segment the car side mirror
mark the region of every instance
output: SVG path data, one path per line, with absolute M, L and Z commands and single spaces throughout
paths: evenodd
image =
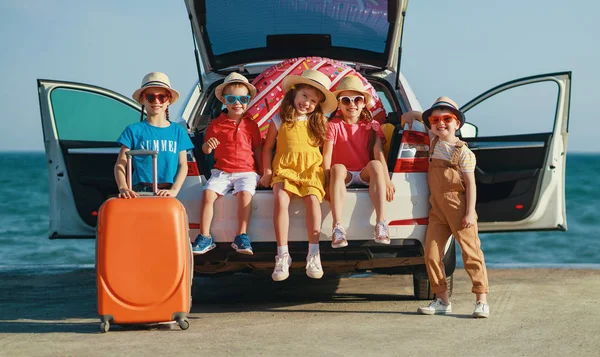
M 463 126 L 459 131 L 459 136 L 462 138 L 476 138 L 478 134 L 478 127 L 470 123 L 466 122 Z

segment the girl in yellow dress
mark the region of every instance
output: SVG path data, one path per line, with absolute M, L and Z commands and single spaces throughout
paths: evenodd
M 311 278 L 320 279 L 323 275 L 319 251 L 319 239 L 321 224 L 321 213 L 320 204 L 325 194 L 324 187 L 324 171 L 322 165 L 323 158 L 319 149 L 323 143 L 327 128 L 327 119 L 325 115 L 335 110 L 337 106 L 336 98 L 329 90 L 331 82 L 326 75 L 316 70 L 305 70 L 301 76 L 293 75 L 287 76 L 282 83 L 285 94 L 279 113 L 272 118 L 263 149 L 263 158 L 264 172 L 258 184 L 264 187 L 272 186 L 274 195 L 274 226 L 277 243 L 277 254 L 275 258 L 275 267 L 271 278 L 275 281 L 281 281 L 289 278 L 289 268 L 292 262 L 288 248 L 289 218 L 289 205 L 293 195 L 302 197 L 306 208 L 306 218 L 309 246 L 307 258 L 306 273 Z M 277 141 L 277 146 L 274 161 L 272 152 Z

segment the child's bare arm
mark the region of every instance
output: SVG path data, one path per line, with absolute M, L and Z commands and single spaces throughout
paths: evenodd
M 325 181 L 324 183 L 325 195 L 324 199 L 329 201 L 329 193 L 330 177 L 330 173 L 332 157 L 333 145 L 333 141 L 325 140 L 323 146 L 323 161 L 322 166 L 324 170 L 324 177 Z
M 476 206 L 476 187 L 475 176 L 474 172 L 462 172 L 463 178 L 465 184 L 466 194 L 466 210 L 465 215 L 462 221 L 462 225 L 465 229 L 475 225 L 477 220 L 476 217 L 475 204 Z
M 323 146 L 323 164 L 322 164 L 325 174 L 325 180 L 326 186 L 329 182 L 329 175 L 331 167 L 332 154 L 333 148 L 333 141 L 327 140 L 325 140 Z
M 114 168 L 114 175 L 117 185 L 119 192 L 118 197 L 123 198 L 131 198 L 138 197 L 136 193 L 128 188 L 126 177 L 126 170 L 127 163 L 126 152 L 131 150 L 127 147 L 122 145 L 116 162 Z
M 271 121 L 265 141 L 262 150 L 262 158 L 263 174 L 259 182 L 259 186 L 265 187 L 269 187 L 271 182 L 272 174 L 272 170 L 273 148 L 274 148 L 278 132 L 275 124 Z
M 404 128 L 405 124 L 409 124 L 409 128 L 412 128 L 412 124 L 414 120 L 418 121 L 423 122 L 422 117 L 422 112 L 418 111 L 408 111 L 410 112 L 403 113 L 401 117 L 401 126 Z

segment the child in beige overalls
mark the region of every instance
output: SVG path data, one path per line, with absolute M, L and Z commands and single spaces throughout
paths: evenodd
M 465 143 L 457 138 L 455 133 L 465 123 L 465 118 L 454 101 L 446 97 L 439 97 L 432 106 L 422 114 L 422 119 L 429 129 L 432 139 L 428 179 L 431 207 L 425 245 L 425 262 L 432 290 L 437 298 L 427 306 L 419 308 L 417 312 L 428 315 L 450 313 L 451 309 L 446 282 L 444 265 L 442 261 L 446 244 L 452 233 L 460 246 L 465 269 L 470 277 L 473 285 L 472 292 L 476 294 L 476 305 L 472 316 L 477 318 L 489 316 L 489 307 L 487 303 L 488 281 L 484 258 L 478 235 L 477 216 L 475 211 L 476 193 L 474 170 L 476 162 L 474 154 L 469 150 Z

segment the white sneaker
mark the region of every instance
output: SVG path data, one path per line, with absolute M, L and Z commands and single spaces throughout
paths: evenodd
M 323 274 L 324 274 L 322 268 L 320 257 L 320 254 L 309 254 L 307 257 L 306 273 L 309 277 L 314 279 L 318 279 L 322 278 Z
M 284 253 L 282 256 L 276 255 L 275 260 L 275 265 L 274 270 L 272 274 L 272 279 L 275 281 L 281 281 L 286 280 L 289 276 L 289 268 L 292 263 L 292 259 L 288 253 Z
M 346 247 L 348 244 L 346 237 L 346 233 L 342 225 L 338 222 L 333 229 L 332 234 L 332 240 L 331 244 L 332 248 L 339 248 Z
M 379 221 L 375 227 L 375 232 L 374 239 L 377 243 L 384 244 L 390 244 L 389 232 L 389 228 L 388 224 L 384 221 L 380 222 Z
M 418 308 L 418 312 L 425 315 L 443 314 L 447 314 L 452 312 L 451 305 L 451 303 L 448 303 L 447 305 L 443 303 L 441 299 L 438 298 L 432 302 L 427 306 Z
M 489 317 L 490 312 L 489 305 L 481 302 L 477 302 L 475 306 L 474 313 L 473 311 L 472 317 L 477 318 L 485 318 Z

